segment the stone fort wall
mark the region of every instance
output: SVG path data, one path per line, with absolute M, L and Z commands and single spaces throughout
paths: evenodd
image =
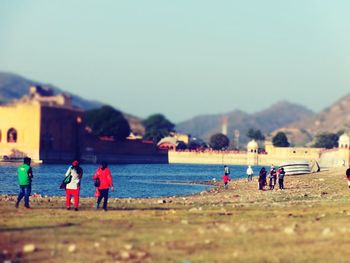
M 321 167 L 330 167 L 349 166 L 349 149 L 335 149 L 327 151 L 317 148 L 294 148 L 292 147 L 288 148 L 276 147 L 267 146 L 267 153 L 245 152 L 217 151 L 206 151 L 202 152 L 190 151 L 169 151 L 168 155 L 169 163 L 176 164 L 216 164 L 239 165 L 257 165 L 268 166 L 273 165 L 278 166 L 283 162 L 303 160 L 309 161 L 311 163 L 315 161 L 319 163 Z

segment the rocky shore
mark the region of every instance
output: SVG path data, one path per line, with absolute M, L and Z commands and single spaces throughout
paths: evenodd
M 123 199 L 110 198 L 108 212 L 93 210 L 95 198 L 82 198 L 80 210 L 76 212 L 64 210 L 64 197 L 43 197 L 39 195 L 31 197 L 32 209 L 14 208 L 15 196 L 0 196 L 0 248 L 0 260 L 11 262 L 25 261 L 46 262 L 82 261 L 95 262 L 316 262 L 349 262 L 345 256 L 349 253 L 345 242 L 350 242 L 348 221 L 350 217 L 349 197 L 350 193 L 345 177 L 345 169 L 334 169 L 314 174 L 295 176 L 286 176 L 285 181 L 285 190 L 272 190 L 258 191 L 257 178 L 250 182 L 242 180 L 231 181 L 228 189 L 224 189 L 221 182 L 214 183 L 216 187 L 206 192 L 188 196 L 157 198 Z

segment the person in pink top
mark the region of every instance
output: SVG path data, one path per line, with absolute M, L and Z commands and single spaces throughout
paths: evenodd
M 100 204 L 101 200 L 104 199 L 103 204 L 103 211 L 107 211 L 108 194 L 110 186 L 111 187 L 113 192 L 114 190 L 113 181 L 110 170 L 107 166 L 107 162 L 101 162 L 101 166 L 97 169 L 93 177 L 93 181 L 99 179 L 100 183 L 97 187 L 97 202 L 95 208 L 98 209 Z

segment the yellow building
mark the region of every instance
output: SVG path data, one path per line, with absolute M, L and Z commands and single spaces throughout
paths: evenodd
M 83 121 L 84 117 L 84 111 L 73 107 L 71 101 L 70 97 L 63 94 L 54 95 L 52 91 L 33 86 L 29 90 L 29 94 L 20 99 L 9 104 L 0 106 L 0 160 L 5 161 L 21 161 L 24 156 L 31 157 L 34 162 L 56 163 L 63 162 L 69 162 L 75 159 L 88 162 L 98 162 L 102 160 L 111 163 L 168 163 L 168 158 L 167 152 L 157 150 L 153 143 L 145 142 L 139 139 L 120 141 L 106 141 L 94 136 L 86 129 Z
M 17 103 L 0 107 L 0 158 L 22 158 L 25 156 L 30 156 L 33 160 L 38 161 L 40 160 L 40 130 L 41 108 L 40 104 L 36 103 L 31 104 L 25 103 Z
M 59 160 L 72 159 L 78 149 L 78 145 L 80 129 L 78 118 L 83 112 L 73 108 L 69 97 L 61 94 L 55 96 L 38 87 L 30 87 L 30 91 L 29 95 L 23 97 L 21 100 L 15 101 L 9 104 L 0 106 L 0 159 L 9 161 L 21 159 L 26 156 L 31 157 L 34 162 L 40 162 L 44 160 Z

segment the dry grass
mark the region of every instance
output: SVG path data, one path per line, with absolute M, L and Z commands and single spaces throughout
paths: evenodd
M 14 262 L 349 262 L 350 227 L 349 222 L 350 217 L 349 194 L 343 170 L 339 169 L 306 176 L 287 177 L 285 184 L 287 189 L 283 191 L 257 191 L 257 181 L 249 183 L 243 180 L 231 183 L 229 190 L 218 189 L 192 196 L 160 199 L 111 199 L 109 203 L 110 210 L 106 212 L 92 210 L 94 200 L 90 198 L 82 199 L 81 211 L 65 211 L 63 198 L 31 198 L 32 209 L 28 211 L 23 208 L 14 209 L 14 197 L 1 197 L 0 205 L 0 260 L 8 259 Z M 35 252 L 23 253 L 23 247 L 28 244 L 34 244 Z

